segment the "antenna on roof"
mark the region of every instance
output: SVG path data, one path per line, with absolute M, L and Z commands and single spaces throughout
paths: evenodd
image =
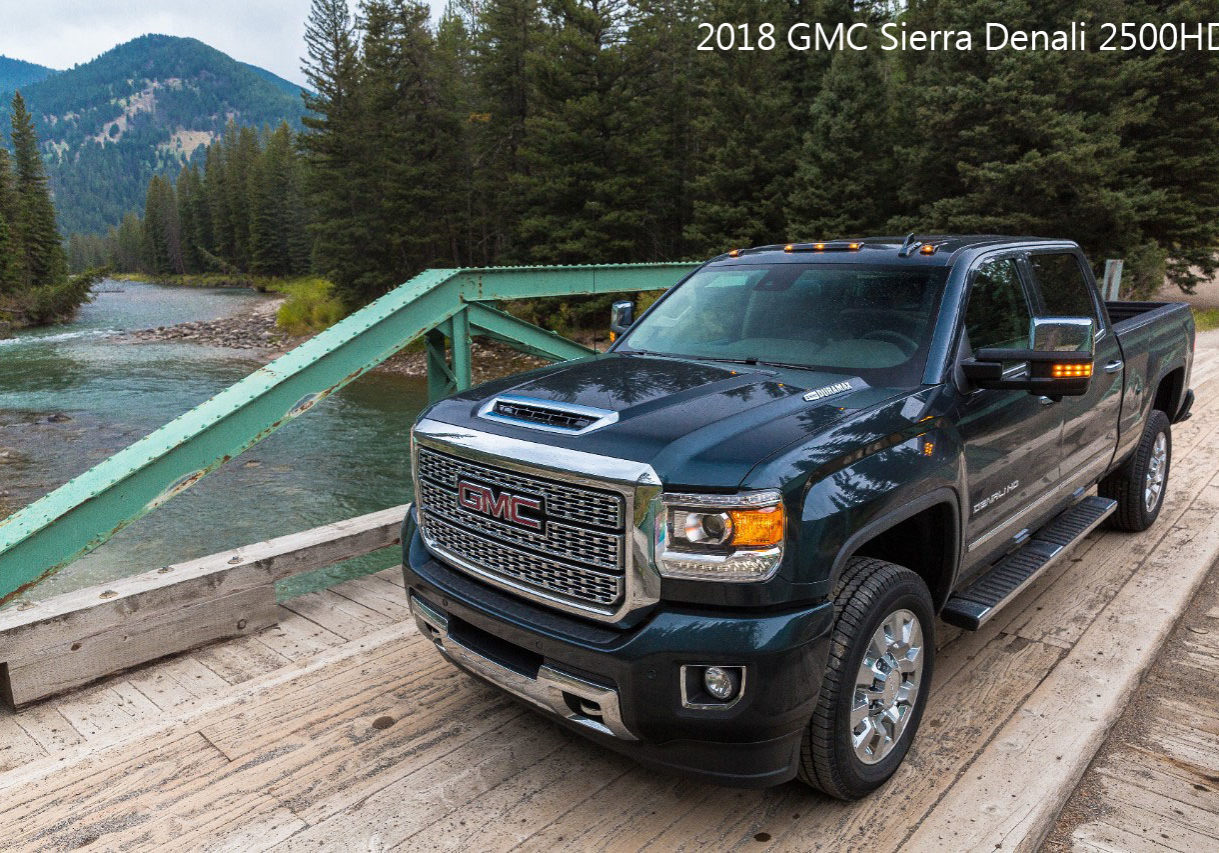
M 906 237 L 898 253 L 898 257 L 908 257 L 920 244 L 915 241 L 915 236 L 914 232 L 910 232 Z

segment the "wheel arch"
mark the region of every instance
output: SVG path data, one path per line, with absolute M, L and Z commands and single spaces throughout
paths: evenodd
M 1176 364 L 1164 372 L 1157 382 L 1155 392 L 1152 398 L 1152 408 L 1164 411 L 1170 421 L 1174 421 L 1185 398 L 1185 366 L 1181 364 Z
M 954 488 L 940 487 L 869 522 L 847 539 L 835 558 L 831 574 L 831 585 L 835 585 L 850 558 L 864 556 L 885 560 L 908 568 L 923 578 L 931 594 L 936 611 L 942 607 L 952 590 L 960 561 L 961 523 L 960 496 Z

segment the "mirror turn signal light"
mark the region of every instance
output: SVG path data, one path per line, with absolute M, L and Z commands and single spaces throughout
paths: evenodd
M 1091 376 L 1093 371 L 1093 365 L 1089 362 L 1083 363 L 1054 363 L 1051 368 L 1051 378 L 1086 378 Z

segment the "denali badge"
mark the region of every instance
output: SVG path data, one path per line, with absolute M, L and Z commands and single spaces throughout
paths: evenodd
M 802 396 L 805 401 L 813 401 L 851 390 L 853 385 L 848 381 L 842 381 L 816 389 L 809 391 Z
M 979 501 L 973 505 L 973 513 L 978 513 L 1013 493 L 1019 488 L 1020 483 L 1019 479 L 1011 482 L 1001 490 L 995 492 Z
M 497 495 L 492 487 L 485 484 L 463 480 L 459 480 L 457 498 L 459 505 L 467 510 L 507 521 L 534 530 L 542 530 L 542 519 L 524 514 L 528 511 L 540 514 L 542 510 L 542 499 L 518 495 L 502 490 Z

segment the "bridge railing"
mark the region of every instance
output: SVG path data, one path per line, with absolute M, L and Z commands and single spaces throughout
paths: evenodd
M 697 265 L 688 263 L 428 270 L 21 510 L 0 522 L 0 606 L 112 536 L 125 526 L 179 494 L 221 465 L 422 336 L 427 350 L 429 395 L 433 400 L 471 385 L 470 339 L 473 334 L 485 334 L 527 353 L 557 361 L 591 354 L 592 350 L 498 310 L 496 302 L 529 298 L 642 291 L 669 288 Z

